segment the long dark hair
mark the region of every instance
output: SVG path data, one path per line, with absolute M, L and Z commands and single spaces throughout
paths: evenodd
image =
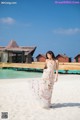
M 56 58 L 53 52 L 52 51 L 48 51 L 46 54 L 46 59 L 48 59 L 47 54 L 50 54 L 51 55 L 53 60 L 57 59 Z

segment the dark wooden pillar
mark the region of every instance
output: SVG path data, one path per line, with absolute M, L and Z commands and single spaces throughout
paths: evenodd
M 22 63 L 24 63 L 24 51 L 22 51 Z
M 18 60 L 18 54 L 16 52 L 16 56 L 15 61 L 17 64 Z
M 9 50 L 8 53 L 8 58 L 7 62 L 9 62 Z

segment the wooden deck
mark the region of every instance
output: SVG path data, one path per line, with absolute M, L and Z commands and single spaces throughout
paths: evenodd
M 26 68 L 39 69 L 43 69 L 45 64 L 44 62 L 32 62 L 31 64 L 23 63 L 0 63 L 0 68 L 6 68 L 4 67 L 9 68 Z M 80 70 L 80 63 L 75 63 L 77 62 L 73 63 L 65 63 L 61 62 L 63 63 L 59 63 L 59 70 Z

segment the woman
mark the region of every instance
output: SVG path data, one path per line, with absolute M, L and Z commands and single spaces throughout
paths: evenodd
M 50 108 L 51 104 L 51 100 L 53 87 L 55 81 L 56 82 L 58 79 L 58 60 L 55 59 L 55 56 L 53 52 L 52 51 L 48 51 L 46 54 L 46 59 L 45 66 L 43 72 L 43 74 L 39 85 L 38 83 L 39 86 L 38 87 L 38 94 L 40 98 L 40 100 L 44 108 Z M 56 70 L 56 74 L 54 76 L 54 70 Z

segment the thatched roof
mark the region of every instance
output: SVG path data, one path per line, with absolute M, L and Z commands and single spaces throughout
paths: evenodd
M 68 57 L 66 58 L 70 58 L 67 56 L 66 55 L 66 54 L 58 54 L 56 57 L 56 58 L 60 56 L 64 58 Z
M 0 51 L 5 51 L 16 52 L 14 53 L 19 52 L 25 52 L 25 55 L 28 55 L 30 52 L 32 56 L 34 52 L 36 48 L 37 47 L 32 47 L 22 46 L 24 47 L 18 46 L 19 45 L 15 42 L 17 41 L 11 40 L 9 44 L 7 45 L 9 46 L 4 47 L 0 47 Z
M 80 56 L 80 54 L 79 54 L 74 57 L 75 59 L 79 57 L 77 56 Z
M 44 57 L 45 59 L 46 57 L 47 56 L 43 54 L 39 54 L 35 57 L 38 58 L 40 56 Z
M 17 41 L 11 40 L 8 45 L 7 47 L 6 45 L 6 49 L 13 48 L 19 48 L 19 47 L 16 42 Z

